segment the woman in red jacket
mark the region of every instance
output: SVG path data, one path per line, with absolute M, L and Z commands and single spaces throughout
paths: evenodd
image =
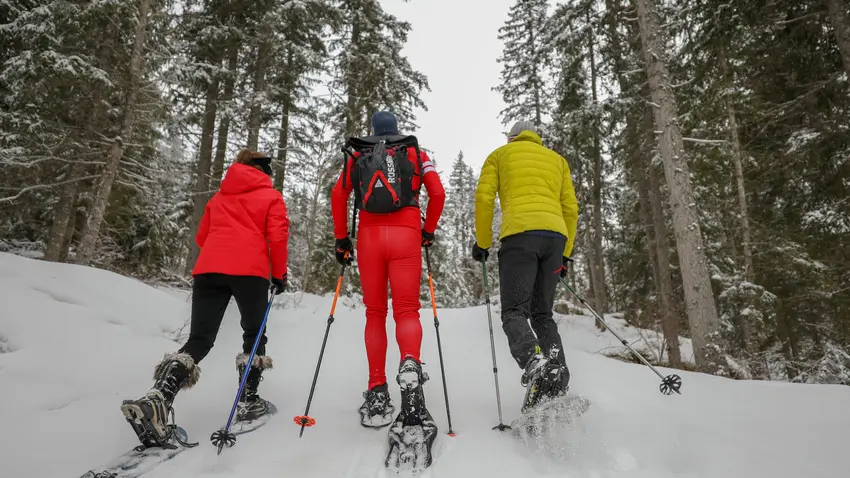
M 268 412 L 268 403 L 257 395 L 262 371 L 272 368 L 273 360 L 265 354 L 267 338 L 264 332 L 250 368 L 247 362 L 263 321 L 268 303 L 269 281 L 275 293 L 280 294 L 286 286 L 289 221 L 285 204 L 281 194 L 272 186 L 270 157 L 243 149 L 228 170 L 219 190 L 207 203 L 196 238 L 201 251 L 193 270 L 193 286 L 190 334 L 186 343 L 176 352 L 167 354 L 155 368 L 153 387 L 140 400 L 125 401 L 121 408 L 127 419 L 137 422 L 133 427 L 142 443 L 164 442 L 171 436 L 167 424 L 169 411 L 178 390 L 191 388 L 198 381 L 200 372 L 199 364 L 212 348 L 231 297 L 235 298 L 240 313 L 243 332 L 243 347 L 236 360 L 240 383 L 247 367 L 249 371 L 245 388 L 237 409 L 237 420 L 253 420 Z
M 349 159 L 332 192 L 332 210 L 336 243 L 336 259 L 341 264 L 350 264 L 354 249 L 347 228 L 347 201 L 355 186 L 384 187 L 379 181 L 395 181 L 397 173 L 401 178 L 402 190 L 409 187 L 413 200 L 397 211 L 385 214 L 360 210 L 357 243 L 358 266 L 366 312 L 365 340 L 369 369 L 368 389 L 364 394 L 365 401 L 360 409 L 363 426 L 382 427 L 390 424 L 394 408 L 390 401 L 386 376 L 388 285 L 391 291 L 397 341 L 402 359 L 397 380 L 400 385 L 403 405 L 400 415 L 409 416 L 414 410 L 423 420 L 427 414 L 421 385 L 428 379 L 421 370 L 420 353 L 422 334 L 419 311 L 422 247 L 430 247 L 434 241 L 434 235 L 445 201 L 445 192 L 437 172 L 427 154 L 421 151 L 421 163 L 415 148 L 409 147 L 405 155 L 410 164 L 400 163 L 385 174 L 380 172 L 372 178 L 360 178 L 352 185 L 353 158 Z M 372 119 L 373 139 L 397 140 L 404 137 L 399 135 L 396 116 L 388 112 L 377 112 Z M 419 204 L 419 190 L 424 184 L 429 198 L 426 217 L 423 226 Z M 412 423 L 418 421 L 411 416 L 404 420 Z

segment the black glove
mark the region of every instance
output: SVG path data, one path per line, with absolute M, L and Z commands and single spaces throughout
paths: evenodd
M 423 228 L 422 233 L 422 237 L 421 246 L 425 248 L 429 248 L 430 247 L 434 244 L 435 238 L 435 237 L 434 233 L 430 233 L 426 232 Z
M 472 258 L 476 261 L 482 263 L 488 259 L 489 253 L 488 249 L 483 249 L 479 247 L 477 243 L 474 243 L 472 250 Z
M 354 253 L 353 249 L 353 245 L 350 239 L 347 237 L 343 239 L 337 239 L 335 246 L 335 254 L 337 262 L 342 265 L 350 265 L 352 262 Z
M 279 295 L 287 288 L 288 282 L 287 273 L 284 273 L 281 278 L 271 278 L 272 287 L 275 295 Z
M 562 260 L 562 266 L 558 270 L 554 271 L 559 274 L 562 279 L 566 278 L 568 272 L 569 264 L 570 263 L 574 261 L 571 258 L 564 256 Z

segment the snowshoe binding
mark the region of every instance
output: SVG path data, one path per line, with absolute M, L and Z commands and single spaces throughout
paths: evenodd
M 162 361 L 155 367 L 154 376 L 155 384 L 141 399 L 123 401 L 121 408 L 123 414 L 141 442 L 141 448 L 159 447 L 164 448 L 175 448 L 174 441 L 184 446 L 194 446 L 185 442 L 181 435 L 173 433 L 178 428 L 174 423 L 168 424 L 169 416 L 173 419 L 174 415 L 172 405 L 175 397 L 180 390 L 190 388 L 196 384 L 200 374 L 200 370 L 189 355 L 184 353 L 167 354 Z
M 437 433 L 437 426 L 426 406 L 425 402 L 423 386 L 428 379 L 428 375 L 422 372 L 421 363 L 408 356 L 401 364 L 397 378 L 401 391 L 402 403 L 400 412 L 390 427 L 388 437 L 390 447 L 385 463 L 386 467 L 398 471 L 409 471 L 415 473 L 422 471 L 432 464 L 431 448 Z
M 248 375 L 244 388 L 237 404 L 234 426 L 234 434 L 239 434 L 254 430 L 265 424 L 270 416 L 277 412 L 276 407 L 269 401 L 260 397 L 258 390 L 259 384 L 263 379 L 262 372 L 273 368 L 273 360 L 267 356 L 255 356 L 251 366 L 247 367 L 248 355 L 240 352 L 236 358 L 236 365 L 240 384 L 247 370 Z
M 388 389 L 388 385 L 384 383 L 364 392 L 363 396 L 365 400 L 359 409 L 361 417 L 361 425 L 368 428 L 381 428 L 390 424 L 393 420 L 393 416 L 395 409 L 390 397 Z
M 569 371 L 566 364 L 562 364 L 559 358 L 559 348 L 555 345 L 546 359 L 538 353 L 530 360 L 522 377 L 522 383 L 527 389 L 521 412 L 525 413 L 542 402 L 562 396 L 569 390 Z

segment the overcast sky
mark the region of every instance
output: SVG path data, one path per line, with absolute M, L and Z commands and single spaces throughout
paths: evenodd
M 506 143 L 503 133 L 511 126 L 503 126 L 498 115 L 504 107 L 500 94 L 491 89 L 499 83 L 501 67 L 496 60 L 501 55 L 502 44 L 497 38 L 498 30 L 504 23 L 513 0 L 413 0 L 406 2 L 399 0 L 379 0 L 385 10 L 402 20 L 410 22 L 412 27 L 404 52 L 414 68 L 427 75 L 431 91 L 423 94 L 423 99 L 429 111 L 417 111 L 419 130 L 415 132 L 422 146 L 434 151 L 434 157 L 446 185 L 451 167 L 459 151 L 463 151 L 466 162 L 471 165 L 477 174 L 489 152 Z

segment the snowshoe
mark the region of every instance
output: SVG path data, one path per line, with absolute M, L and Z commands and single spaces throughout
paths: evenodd
M 273 361 L 270 357 L 264 356 L 255 356 L 251 367 L 247 367 L 248 354 L 241 353 L 237 355 L 236 362 L 237 369 L 239 373 L 238 378 L 240 384 L 247 369 L 248 376 L 243 391 L 237 404 L 236 419 L 237 422 L 251 422 L 260 418 L 268 414 L 270 410 L 270 402 L 260 397 L 258 391 L 259 384 L 263 379 L 262 375 L 264 371 L 273 368 Z
M 386 467 L 398 471 L 410 471 L 414 473 L 422 471 L 432 464 L 431 448 L 437 434 L 437 426 L 426 406 L 425 402 L 423 386 L 428 379 L 427 375 L 423 373 L 419 362 L 412 358 L 408 357 L 401 364 L 397 378 L 401 391 L 402 403 L 400 412 L 390 427 L 388 435 L 389 449 L 385 463 Z
M 165 448 L 175 446 L 169 443 L 173 436 L 176 425 L 168 423 L 169 415 L 173 416 L 172 404 L 176 395 L 180 390 L 190 388 L 196 384 L 200 374 L 200 370 L 189 355 L 184 353 L 174 353 L 166 355 L 162 361 L 155 367 L 154 376 L 155 382 L 152 388 L 140 399 L 123 401 L 121 408 L 123 414 L 142 444 L 144 448 L 157 447 Z
M 361 425 L 368 428 L 381 428 L 390 424 L 393 420 L 393 416 L 395 409 L 390 397 L 388 389 L 388 385 L 384 383 L 364 392 L 363 396 L 365 400 L 359 409 L 361 417 Z
M 523 376 L 524 384 L 527 388 L 524 402 L 521 411 L 525 413 L 543 401 L 562 396 L 569 390 L 569 371 L 565 364 L 561 364 L 558 356 L 559 348 L 554 346 L 548 359 L 538 356 L 533 357 L 529 363 Z
M 156 446 L 148 448 L 143 445 L 139 445 L 116 457 L 91 469 L 78 478 L 138 478 L 155 469 L 164 463 L 172 459 L 184 451 L 197 446 L 198 443 L 188 443 L 188 433 L 180 427 L 174 427 L 169 444 L 165 447 Z

